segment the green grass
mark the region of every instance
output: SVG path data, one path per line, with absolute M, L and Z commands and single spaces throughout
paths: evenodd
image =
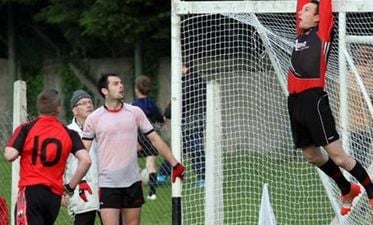
M 142 215 L 141 219 L 143 225 L 166 225 L 171 224 L 172 213 L 171 208 L 171 186 L 168 182 L 168 184 L 162 186 L 157 189 L 157 195 L 158 199 L 154 201 L 146 201 L 142 208 Z M 4 196 L 8 205 L 8 209 L 10 209 L 11 195 L 11 166 L 12 164 L 8 162 L 1 155 L 0 160 L 0 166 L 1 176 L 0 183 L 1 181 L 0 196 Z M 72 218 L 68 215 L 66 207 L 63 206 L 62 205 L 57 219 L 54 225 L 72 225 Z M 144 186 L 144 196 L 148 191 L 147 186 Z M 143 160 L 140 160 L 140 165 L 143 165 Z M 98 219 L 96 219 L 96 224 L 99 225 Z M 8 214 L 10 220 L 10 211 Z M 161 159 L 159 159 L 159 164 Z
M 0 159 L 0 196 L 4 197 L 6 201 L 8 204 L 8 209 L 10 209 L 11 195 L 11 163 L 7 162 L 3 156 L 1 156 Z
M 316 225 L 329 224 L 333 217 L 333 212 L 317 174 L 313 167 L 303 162 L 289 159 L 278 160 L 264 154 L 251 154 L 250 156 L 226 155 L 225 160 L 224 169 L 225 173 L 223 186 L 224 190 L 224 224 L 258 224 L 258 217 L 263 184 L 268 182 L 272 205 L 274 209 L 278 225 Z M 183 200 L 184 204 L 184 215 L 187 219 L 184 224 L 189 224 L 204 225 L 204 192 L 191 188 L 195 179 L 191 179 L 191 181 L 184 184 Z M 194 174 L 189 169 L 188 174 Z
M 171 189 L 171 185 L 167 184 L 162 186 L 157 189 L 157 200 L 153 201 L 146 201 L 142 208 L 141 221 L 141 225 L 167 225 L 171 224 L 172 220 L 172 212 Z M 146 187 L 144 190 L 144 196 L 148 192 Z
M 143 225 L 168 225 L 172 223 L 172 208 L 171 187 L 170 180 L 168 179 L 167 183 L 158 187 L 157 190 L 157 199 L 153 201 L 147 200 L 146 197 L 149 191 L 148 186 L 143 184 L 143 191 L 145 200 L 145 204 L 142 206 L 141 223 Z M 139 164 L 141 168 L 145 168 L 145 159 L 139 159 Z M 162 157 L 157 157 L 157 169 L 160 165 L 164 159 Z
M 278 225 L 316 225 L 329 224 L 333 217 L 333 213 L 328 200 L 314 168 L 302 161 L 289 159 L 281 159 L 281 156 L 250 153 L 250 156 L 226 155 L 224 163 L 224 224 L 257 224 L 262 189 L 264 183 L 269 183 L 270 194 Z M 187 160 L 183 162 L 187 165 L 186 178 L 183 187 L 183 213 L 186 218 L 183 224 L 204 225 L 204 189 L 192 189 L 196 177 L 190 168 L 190 164 Z M 157 201 L 146 201 L 143 207 L 141 220 L 143 225 L 171 225 L 172 212 L 171 207 L 171 186 L 169 183 L 157 189 Z M 0 157 L 1 179 L 0 195 L 4 196 L 10 204 L 10 187 L 11 175 L 10 164 Z M 72 224 L 71 218 L 67 215 L 66 208 L 62 207 L 59 216 L 55 224 L 59 225 Z M 148 192 L 146 184 L 144 190 L 144 196 Z M 142 166 L 143 161 L 139 161 Z

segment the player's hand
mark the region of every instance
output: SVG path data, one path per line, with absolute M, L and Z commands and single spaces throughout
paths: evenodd
M 66 206 L 69 204 L 69 196 L 65 193 L 64 193 L 61 198 L 61 205 Z
M 175 182 L 177 177 L 179 177 L 182 181 L 183 179 L 185 168 L 182 164 L 178 163 L 173 167 L 172 172 L 172 180 L 173 184 Z
M 79 185 L 79 195 L 82 200 L 86 202 L 88 201 L 86 194 L 86 191 L 90 194 L 92 195 L 92 191 L 91 188 L 86 181 L 81 181 Z

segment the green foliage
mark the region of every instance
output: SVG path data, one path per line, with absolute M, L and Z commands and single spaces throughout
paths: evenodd
M 43 78 L 40 74 L 45 60 L 56 59 L 67 62 L 82 61 L 86 58 L 102 58 L 133 57 L 135 42 L 141 42 L 143 51 L 143 73 L 151 77 L 153 81 L 157 82 L 158 63 L 160 57 L 170 55 L 170 1 L 156 0 L 152 1 L 144 0 L 52 0 L 48 1 L 32 0 L 0 0 L 0 27 L 7 28 L 8 12 L 8 5 L 12 10 L 15 32 L 15 49 L 17 66 L 22 73 L 22 78 L 27 81 L 30 98 L 30 113 L 37 115 L 35 104 L 36 95 L 43 87 Z M 0 57 L 7 58 L 8 51 L 7 38 L 7 29 L 0 29 Z M 67 83 L 74 75 L 62 70 L 61 75 L 72 77 L 64 79 Z M 65 93 L 71 94 L 71 90 L 65 90 Z M 152 91 L 152 97 L 156 95 L 156 91 Z M 70 84 L 66 84 L 63 88 L 68 88 Z M 76 88 L 71 84 L 71 89 Z M 153 89 L 157 89 L 158 83 Z
M 0 4 L 12 3 L 27 4 L 34 4 L 40 2 L 39 0 L 0 0 Z
M 121 0 L 113 0 L 109 1 L 105 0 L 97 0 L 89 9 L 82 14 L 82 18 L 80 20 L 80 24 L 84 27 L 87 34 L 107 38 L 120 38 L 128 43 L 133 43 L 141 37 L 151 38 L 158 37 L 164 38 L 168 37 L 170 26 L 168 26 L 170 17 L 170 8 L 169 1 L 162 1 L 156 0 L 152 1 L 142 0 L 129 0 L 125 1 Z
M 66 116 L 65 120 L 68 121 L 73 117 L 70 106 L 70 99 L 73 92 L 78 89 L 82 89 L 93 95 L 74 75 L 72 71 L 68 67 L 66 64 L 62 64 L 62 65 L 59 69 L 58 73 L 61 78 L 62 83 L 61 86 L 62 90 L 61 91 L 64 98 L 64 102 L 63 100 L 62 106 L 65 110 L 65 116 Z M 30 73 L 24 74 L 24 79 L 27 84 L 27 106 L 29 118 L 34 118 L 38 116 L 38 112 L 36 106 L 37 95 L 44 89 L 43 80 L 44 82 L 44 75 L 40 73 Z
M 75 90 L 82 89 L 86 91 L 92 95 L 93 97 L 93 94 L 89 92 L 89 90 L 85 88 L 85 87 L 74 75 L 67 65 L 63 65 L 60 72 L 62 79 L 63 84 L 62 86 L 62 90 L 61 90 L 64 96 L 65 96 L 63 104 L 63 107 L 65 110 L 66 121 L 70 121 L 73 116 L 73 114 L 71 110 L 70 101 L 72 95 Z
M 70 44 L 72 53 L 87 57 L 109 54 L 113 57 L 118 56 L 125 56 L 132 55 L 134 43 L 139 40 L 145 40 L 146 48 L 155 49 L 154 52 L 160 51 L 154 45 L 154 41 L 165 40 L 169 49 L 170 31 L 170 2 L 158 0 L 151 1 L 141 0 L 88 0 L 84 1 L 66 0 L 52 0 L 50 4 L 43 8 L 33 18 L 38 22 L 42 22 L 60 27 L 63 32 L 64 37 Z M 170 51 L 166 50 L 161 52 L 167 53 Z
M 23 77 L 26 82 L 27 86 L 27 106 L 28 118 L 34 118 L 38 116 L 38 111 L 36 107 L 36 104 L 37 96 L 43 89 L 44 88 L 43 83 L 43 75 L 39 73 L 37 74 L 27 74 Z

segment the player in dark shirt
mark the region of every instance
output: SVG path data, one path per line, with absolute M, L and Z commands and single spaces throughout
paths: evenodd
M 182 121 L 181 121 L 183 137 L 182 141 L 183 147 L 183 153 L 187 155 L 191 161 L 192 168 L 197 177 L 197 181 L 194 187 L 197 188 L 203 188 L 205 181 L 205 154 L 203 142 L 206 117 L 206 99 L 207 83 L 199 73 L 195 69 L 193 65 L 183 64 L 182 67 Z
M 16 224 L 41 225 L 46 225 L 53 224 L 58 214 L 60 206 L 61 198 L 64 192 L 71 195 L 76 187 L 84 176 L 89 168 L 91 163 L 91 159 L 82 142 L 79 135 L 74 131 L 70 130 L 58 121 L 58 116 L 61 111 L 61 100 L 57 91 L 53 89 L 46 89 L 38 95 L 37 104 L 40 116 L 36 119 L 30 122 L 18 126 L 10 138 L 4 152 L 5 158 L 9 161 L 13 161 L 20 155 L 20 177 L 18 185 L 19 189 L 16 206 Z M 70 153 L 74 154 L 79 161 L 77 171 L 68 184 L 63 185 L 63 172 L 64 174 L 67 159 Z
M 330 45 L 332 38 L 333 20 L 331 0 L 312 1 L 306 0 L 298 0 L 297 9 L 297 34 L 296 43 L 292 53 L 291 62 L 288 75 L 288 89 L 289 93 L 288 102 L 288 106 L 291 123 L 292 132 L 295 146 L 302 149 L 305 157 L 308 161 L 318 167 L 336 182 L 342 193 L 341 198 L 342 203 L 341 214 L 346 216 L 351 210 L 353 200 L 362 193 L 360 186 L 347 180 L 342 173 L 339 167 L 343 168 L 358 180 L 367 192 L 370 204 L 373 205 L 373 185 L 366 171 L 357 160 L 346 154 L 339 139 L 327 94 L 324 90 L 326 70 Z M 326 151 L 324 151 L 319 147 L 323 147 Z
M 183 154 L 187 155 L 191 161 L 191 166 L 197 177 L 197 180 L 193 188 L 203 188 L 205 183 L 205 154 L 203 141 L 206 116 L 206 82 L 201 75 L 196 72 L 191 65 L 183 64 L 182 67 L 182 122 L 181 120 L 183 138 L 182 139 Z M 167 177 L 170 173 L 170 165 L 165 162 L 161 164 L 159 176 L 157 178 L 158 183 L 162 184 L 166 182 Z M 165 112 L 165 117 L 169 119 L 171 118 L 171 104 L 169 104 Z
M 142 75 L 136 79 L 135 90 L 136 98 L 132 105 L 139 106 L 145 114 L 156 130 L 162 126 L 164 122 L 164 119 L 157 105 L 148 96 L 150 92 L 152 87 L 152 83 L 150 78 L 146 76 Z M 159 153 L 148 138 L 143 134 L 139 131 L 138 141 L 140 148 L 138 152 L 138 157 L 146 157 L 146 168 L 149 175 L 149 179 L 148 183 L 149 187 L 149 193 L 147 199 L 151 200 L 155 200 L 157 198 L 156 195 L 157 177 L 156 170 L 156 157 Z

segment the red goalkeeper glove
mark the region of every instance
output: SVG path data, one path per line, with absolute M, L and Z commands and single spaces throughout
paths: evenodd
M 185 168 L 182 164 L 178 163 L 173 167 L 172 172 L 172 180 L 173 184 L 175 182 L 177 177 L 179 177 L 182 181 L 183 179 Z
M 88 193 L 92 195 L 92 191 L 91 188 L 86 181 L 81 181 L 79 185 L 79 195 L 82 200 L 86 202 L 88 201 L 87 197 L 85 192 L 87 191 Z

